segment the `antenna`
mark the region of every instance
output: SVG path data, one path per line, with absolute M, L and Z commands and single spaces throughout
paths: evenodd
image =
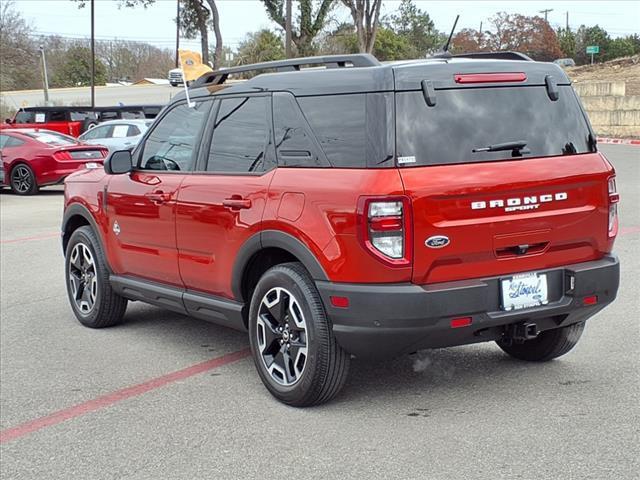
M 448 52 L 449 47 L 460 15 L 457 15 L 450 33 L 448 38 L 446 42 L 440 51 L 432 55 L 431 58 L 451 58 L 452 55 Z
M 443 47 L 442 52 L 447 52 L 453 35 L 460 15 L 457 15 L 452 28 L 450 34 L 446 43 Z

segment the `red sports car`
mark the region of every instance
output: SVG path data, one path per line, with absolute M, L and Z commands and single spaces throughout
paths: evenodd
M 41 129 L 2 129 L 0 133 L 0 158 L 4 167 L 4 184 L 10 186 L 13 192 L 20 195 L 29 195 L 37 193 L 38 189 L 43 186 L 59 184 L 72 172 L 91 163 L 102 164 L 108 153 L 108 149 L 104 147 L 84 144 L 72 137 L 54 131 Z

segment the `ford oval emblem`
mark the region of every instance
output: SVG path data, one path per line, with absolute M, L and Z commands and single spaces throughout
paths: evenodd
M 425 242 L 426 247 L 437 249 L 438 248 L 442 248 L 446 246 L 450 243 L 450 239 L 446 236 L 442 235 L 437 235 L 428 238 Z

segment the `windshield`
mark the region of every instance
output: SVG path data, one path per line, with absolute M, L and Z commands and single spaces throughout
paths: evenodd
M 76 145 L 78 142 L 72 137 L 52 131 L 40 131 L 38 132 L 25 132 L 24 134 L 41 142 L 50 145 Z
M 545 87 L 529 87 L 472 88 L 435 91 L 436 106 L 428 107 L 421 92 L 397 92 L 396 97 L 397 127 L 397 153 L 399 165 L 404 167 L 503 160 L 518 158 L 553 156 L 589 152 L 589 128 L 571 86 L 559 86 L 559 100 L 551 101 Z
M 16 123 L 33 123 L 35 120 L 35 112 L 31 111 L 20 111 L 16 113 L 15 120 Z M 44 122 L 44 113 L 41 114 L 43 118 L 41 121 Z

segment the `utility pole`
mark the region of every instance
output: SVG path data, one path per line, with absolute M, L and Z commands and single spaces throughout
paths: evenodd
M 176 39 L 175 60 L 175 68 L 179 68 L 179 52 L 180 30 L 180 0 L 175 1 L 177 5 L 176 22 Z
M 286 0 L 286 5 L 285 42 L 286 57 L 291 59 L 292 55 L 292 0 Z
M 95 106 L 95 25 L 94 4 L 94 0 L 91 0 L 91 107 L 94 108 Z
M 545 22 L 547 22 L 548 24 L 547 16 L 549 12 L 553 11 L 553 9 L 547 9 L 539 11 L 539 13 L 543 13 L 544 14 Z
M 41 53 L 42 67 L 43 86 L 44 92 L 44 96 L 45 106 L 49 106 L 48 79 L 44 46 L 40 45 L 39 49 Z
M 566 11 L 566 19 L 565 28 L 568 33 L 569 30 L 569 13 L 570 12 Z

